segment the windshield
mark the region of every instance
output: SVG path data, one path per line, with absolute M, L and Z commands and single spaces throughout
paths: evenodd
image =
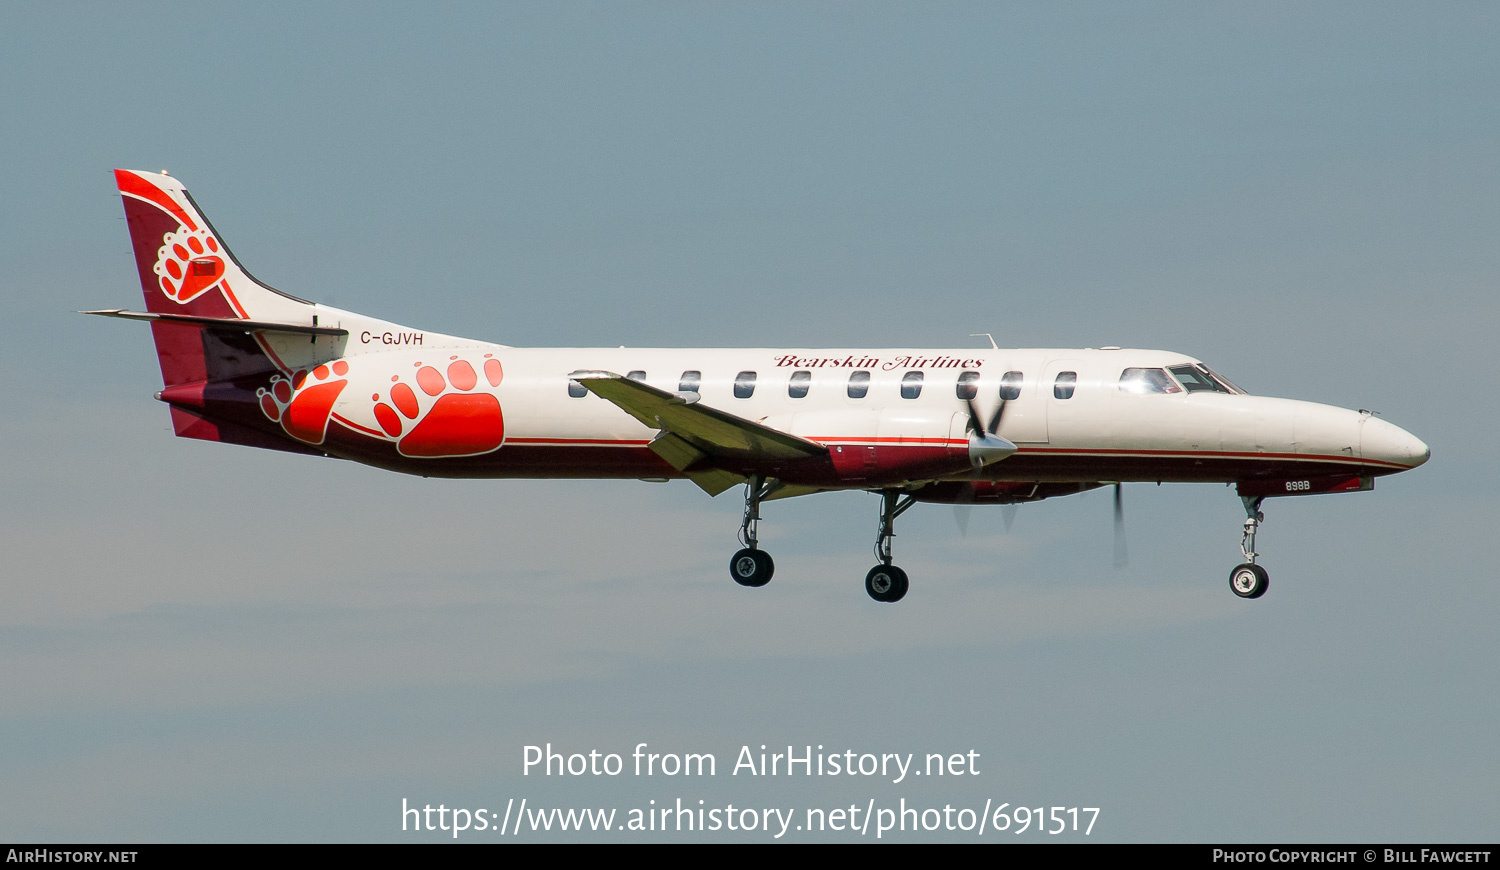
M 1218 392 L 1232 394 L 1245 392 L 1218 376 L 1201 364 L 1172 366 L 1168 369 L 1187 392 Z
M 1200 364 L 1198 367 L 1211 378 L 1227 388 L 1232 392 L 1238 394 L 1247 394 L 1245 390 L 1215 372 Z

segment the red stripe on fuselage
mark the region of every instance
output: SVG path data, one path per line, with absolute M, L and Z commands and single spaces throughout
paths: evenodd
M 1188 451 L 1094 448 L 1059 448 L 1023 447 L 1017 452 L 1038 455 L 1113 456 L 1163 458 L 1185 458 L 1275 459 L 1280 460 L 1329 462 L 1365 466 L 1374 465 L 1398 469 L 1409 469 L 1415 466 L 1381 460 L 1360 458 L 1344 455 L 1302 454 L 1226 451 Z
M 1022 447 L 1016 455 L 983 471 L 987 479 L 1022 481 L 1094 481 L 1120 479 L 1133 481 L 1220 482 L 1315 473 L 1335 473 L 1357 468 L 1377 474 L 1405 470 L 1408 466 L 1381 460 L 1369 460 L 1343 455 L 1098 448 Z M 342 439 L 341 455 L 396 470 L 433 476 L 512 478 L 624 478 L 642 476 L 682 476 L 649 450 L 649 439 L 619 438 L 508 437 L 499 450 L 477 456 L 417 458 L 395 455 L 393 442 L 380 432 L 334 414 L 333 418 L 354 440 Z M 825 436 L 813 439 L 831 448 L 890 449 L 939 455 L 968 443 L 957 439 L 931 438 L 903 442 L 899 437 L 835 438 Z M 832 487 L 866 488 L 900 469 L 871 467 L 867 477 L 844 477 L 831 466 L 776 463 L 788 480 L 814 479 Z M 743 473 L 753 473 L 753 460 L 731 460 L 723 467 Z M 933 468 L 941 480 L 946 473 Z M 864 442 L 879 441 L 879 447 Z
M 546 445 L 563 446 L 577 445 L 582 446 L 609 446 L 632 447 L 649 445 L 650 440 L 608 439 L 592 439 L 584 438 L 574 439 L 552 438 L 506 438 L 506 444 Z
M 960 439 L 889 436 L 867 437 L 853 437 L 847 438 L 819 436 L 807 436 L 808 440 L 825 445 L 832 444 L 844 446 L 874 444 L 926 445 L 945 446 L 966 446 L 968 441 Z
M 1415 466 L 1374 459 L 1364 459 L 1342 455 L 1304 454 L 1228 451 L 1182 451 L 1137 449 L 1020 447 L 1016 455 L 1041 456 L 1095 456 L 1141 458 L 1287 460 L 1303 462 L 1330 462 L 1354 466 L 1379 466 L 1397 469 L 1407 469 Z M 899 437 L 843 438 L 814 436 L 807 439 L 826 446 L 861 446 L 868 443 L 946 446 L 964 446 L 966 441 L 938 438 L 903 439 Z M 629 447 L 649 445 L 649 440 L 626 439 L 506 438 L 506 444 L 566 446 L 608 446 Z

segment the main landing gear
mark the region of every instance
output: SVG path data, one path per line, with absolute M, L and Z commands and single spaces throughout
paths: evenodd
M 774 572 L 774 564 L 771 556 L 759 548 L 757 536 L 760 502 L 783 486 L 779 482 L 756 476 L 747 481 L 744 509 L 739 539 L 743 547 L 730 559 L 730 574 L 736 583 L 749 587 L 762 587 L 770 581 Z M 880 523 L 874 553 L 880 562 L 866 574 L 865 589 L 874 601 L 889 603 L 900 601 L 909 589 L 907 573 L 892 564 L 892 543 L 895 519 L 917 502 L 913 496 L 894 491 L 882 491 Z
M 866 592 L 876 601 L 886 603 L 895 603 L 904 597 L 909 587 L 908 577 L 904 571 L 892 564 L 892 542 L 895 519 L 915 503 L 915 498 L 910 495 L 903 497 L 897 491 L 882 491 L 881 518 L 874 551 L 879 563 L 868 572 L 865 581 Z
M 1264 568 L 1256 564 L 1255 540 L 1259 524 L 1264 521 L 1264 514 L 1259 510 L 1264 497 L 1241 496 L 1247 515 L 1242 536 L 1241 549 L 1246 562 L 1237 566 L 1232 570 L 1229 580 L 1232 591 L 1241 598 L 1254 599 L 1264 595 L 1268 587 L 1268 573 Z
M 780 487 L 780 483 L 767 483 L 763 477 L 756 476 L 747 481 L 745 505 L 739 539 L 744 548 L 735 553 L 730 562 L 731 577 L 741 585 L 749 587 L 761 587 L 769 582 L 774 572 L 774 563 L 770 555 L 758 548 L 757 532 L 760 500 Z

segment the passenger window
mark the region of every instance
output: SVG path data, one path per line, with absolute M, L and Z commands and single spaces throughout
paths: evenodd
M 999 395 L 1002 400 L 1013 400 L 1018 398 L 1020 394 L 1024 375 L 1018 371 L 1009 371 L 1002 376 L 999 391 Z
M 1054 385 L 1054 397 L 1058 399 L 1070 399 L 1074 394 L 1077 378 L 1076 372 L 1070 371 L 1058 373 Z
M 792 373 L 788 386 L 788 395 L 792 398 L 805 398 L 810 390 L 811 372 L 806 370 L 799 370 Z
M 696 370 L 683 371 L 678 386 L 678 392 L 699 392 L 699 388 L 701 381 L 701 372 Z
M 627 373 L 626 378 L 635 381 L 644 382 L 646 378 L 646 373 L 642 370 L 634 370 Z
M 921 392 L 924 378 L 923 372 L 919 371 L 909 371 L 903 377 L 901 384 L 901 396 L 905 399 L 915 399 L 919 397 Z
M 958 379 L 956 389 L 957 397 L 961 400 L 971 400 L 977 398 L 978 392 L 978 382 L 980 378 L 980 373 L 976 371 L 966 371 L 961 373 Z
M 857 399 L 864 398 L 868 392 L 870 380 L 870 372 L 862 370 L 851 373 L 847 387 L 847 394 L 850 398 Z
M 588 391 L 582 384 L 575 380 L 571 379 L 572 375 L 576 375 L 582 373 L 582 369 L 571 373 L 568 383 L 568 395 L 573 398 L 582 398 L 587 395 Z
M 1118 387 L 1121 392 L 1140 394 L 1157 393 L 1178 393 L 1182 390 L 1167 374 L 1165 370 L 1158 368 L 1127 368 L 1122 372 Z
M 735 379 L 733 389 L 733 395 L 737 398 L 743 399 L 751 397 L 754 391 L 757 374 L 753 371 L 743 371 L 738 373 Z

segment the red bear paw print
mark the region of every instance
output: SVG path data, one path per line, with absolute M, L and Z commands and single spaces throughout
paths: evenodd
M 188 230 L 184 228 L 163 237 L 165 244 L 160 248 L 154 270 L 159 277 L 160 286 L 168 297 L 179 303 L 186 303 L 216 286 L 224 276 L 226 269 L 221 248 L 216 239 L 205 230 Z
M 432 366 L 417 362 L 415 375 L 416 391 L 399 376 L 393 376 L 387 403 L 378 393 L 373 395 L 375 419 L 387 435 L 398 440 L 397 449 L 402 455 L 414 457 L 440 457 L 477 455 L 496 450 L 504 440 L 504 424 L 499 401 L 492 392 L 473 392 L 479 385 L 479 375 L 470 362 L 451 356 L 445 374 Z M 501 363 L 486 353 L 481 369 L 490 386 L 497 387 L 502 379 Z
M 269 387 L 256 390 L 262 411 L 271 420 L 278 421 L 289 435 L 303 442 L 316 445 L 323 443 L 334 404 L 347 383 L 345 377 L 349 371 L 349 364 L 342 359 L 329 365 L 320 365 L 309 371 L 298 371 L 288 379 L 278 375 L 272 378 Z

